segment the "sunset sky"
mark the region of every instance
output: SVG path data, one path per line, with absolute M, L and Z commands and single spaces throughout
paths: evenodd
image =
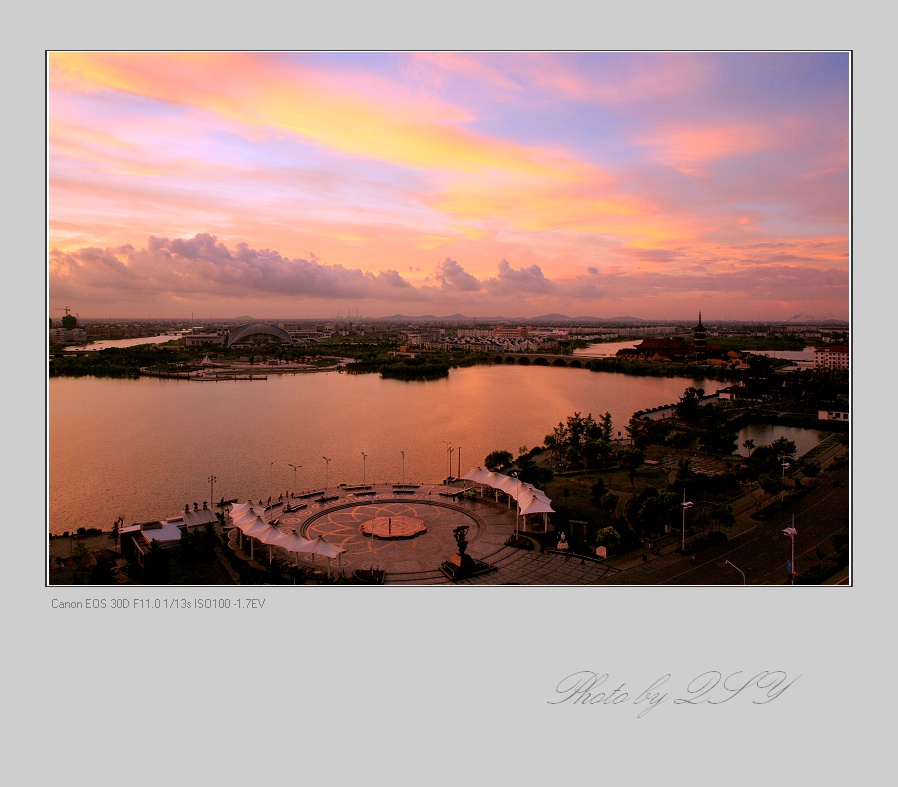
M 55 52 L 48 55 L 49 307 L 67 307 L 82 317 L 226 317 L 289 318 L 407 314 L 529 317 L 554 312 L 577 316 L 690 319 L 700 310 L 709 319 L 849 318 L 849 55 L 845 53 L 444 52 L 322 53 Z

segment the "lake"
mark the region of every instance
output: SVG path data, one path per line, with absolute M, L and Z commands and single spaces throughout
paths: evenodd
M 453 475 L 481 465 L 491 450 L 507 450 L 516 455 L 520 448 L 538 446 L 559 422 L 575 412 L 612 415 L 614 432 L 623 432 L 634 411 L 676 401 L 690 384 L 712 392 L 724 384 L 689 378 L 635 377 L 612 373 L 553 367 L 497 365 L 453 369 L 445 380 L 416 382 L 382 379 L 378 374 L 355 375 L 333 372 L 270 376 L 264 381 L 191 382 L 159 379 L 57 378 L 49 379 L 49 527 L 52 534 L 89 526 L 108 530 L 119 515 L 128 523 L 177 515 L 187 503 L 224 498 L 256 499 L 288 490 L 307 490 L 346 483 L 375 482 L 440 482 L 447 474 L 451 455 Z M 216 476 L 213 496 L 208 478 Z

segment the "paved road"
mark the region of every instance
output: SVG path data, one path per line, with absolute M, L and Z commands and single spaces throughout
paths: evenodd
M 721 585 L 742 584 L 742 577 L 737 570 L 723 562 L 729 560 L 745 573 L 747 584 L 775 585 L 789 583 L 785 564 L 791 555 L 791 541 L 781 531 L 792 524 L 792 515 L 797 533 L 795 543 L 795 563 L 799 572 L 818 562 L 815 549 L 818 545 L 827 552 L 833 552 L 829 539 L 845 528 L 849 514 L 849 475 L 847 467 L 837 471 L 821 473 L 819 486 L 800 500 L 786 507 L 767 521 L 759 522 L 725 542 L 698 553 L 694 562 L 689 558 L 672 553 L 606 578 L 603 583 L 648 585 L 663 584 Z M 839 482 L 838 486 L 831 485 L 834 480 Z

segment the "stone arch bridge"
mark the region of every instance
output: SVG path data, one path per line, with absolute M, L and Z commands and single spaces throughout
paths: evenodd
M 495 353 L 493 360 L 495 364 L 510 364 L 566 367 L 579 368 L 588 368 L 589 358 L 575 356 L 555 354 L 525 353 L 503 353 Z

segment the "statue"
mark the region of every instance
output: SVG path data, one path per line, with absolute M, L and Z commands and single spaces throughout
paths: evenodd
M 482 561 L 473 559 L 470 555 L 466 554 L 467 541 L 466 536 L 470 526 L 464 525 L 453 528 L 453 532 L 458 548 L 458 553 L 441 564 L 441 570 L 452 581 L 478 575 L 495 569 L 496 568 Z
M 459 555 L 464 555 L 467 544 L 468 543 L 465 537 L 468 530 L 468 526 L 460 526 L 453 529 L 453 534 L 456 540 L 459 550 Z

